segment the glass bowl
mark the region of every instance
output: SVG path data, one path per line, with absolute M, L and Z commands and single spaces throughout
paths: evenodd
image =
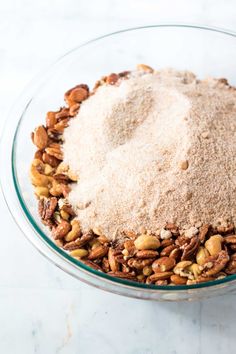
M 134 69 L 138 63 L 148 64 L 156 69 L 171 67 L 182 70 L 191 70 L 201 78 L 208 76 L 223 77 L 229 79 L 230 84 L 236 85 L 235 65 L 236 59 L 236 39 L 234 33 L 224 30 L 199 26 L 173 25 L 156 25 L 129 29 L 106 35 L 86 43 L 69 52 L 52 65 L 46 72 L 36 78 L 23 93 L 10 112 L 2 138 L 1 153 L 1 184 L 5 199 L 16 222 L 26 236 L 39 251 L 56 265 L 76 278 L 99 288 L 115 293 L 138 298 L 153 300 L 171 301 L 199 299 L 234 291 L 236 287 L 236 274 L 211 282 L 187 286 L 163 286 L 149 285 L 113 278 L 88 267 L 56 246 L 50 237 L 49 232 L 41 223 L 37 210 L 37 204 L 28 174 L 30 164 L 35 150 L 30 138 L 31 131 L 43 122 L 47 111 L 56 110 L 63 105 L 63 96 L 65 91 L 79 83 L 86 83 L 91 86 L 102 76 L 110 73 Z

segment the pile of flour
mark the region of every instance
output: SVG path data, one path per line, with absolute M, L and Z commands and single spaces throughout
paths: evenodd
M 164 70 L 159 72 L 146 74 L 134 71 L 128 80 L 122 80 L 118 86 L 106 85 L 99 87 L 94 95 L 84 102 L 76 118 L 72 119 L 64 134 L 64 161 L 79 177 L 78 183 L 74 185 L 68 199 L 75 209 L 84 231 L 97 226 L 111 239 L 122 237 L 122 230 L 132 230 L 138 233 L 142 227 L 154 232 L 168 222 L 175 222 L 183 228 L 202 222 L 214 223 L 232 221 L 236 218 L 236 91 L 228 86 L 221 80 L 213 79 L 198 81 L 192 73 Z

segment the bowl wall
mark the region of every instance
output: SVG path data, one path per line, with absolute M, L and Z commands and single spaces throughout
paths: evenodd
M 28 174 L 30 164 L 35 150 L 30 138 L 30 134 L 36 126 L 44 123 L 47 110 L 56 110 L 64 104 L 63 97 L 65 91 L 79 83 L 87 83 L 91 88 L 101 76 L 115 72 L 134 69 L 138 63 L 148 64 L 157 70 L 168 67 L 172 67 L 176 69 L 193 71 L 200 79 L 207 76 L 226 77 L 232 85 L 236 85 L 235 65 L 236 59 L 236 39 L 234 34 L 213 29 L 182 25 L 163 25 L 127 30 L 105 36 L 79 47 L 67 54 L 42 75 L 38 76 L 23 94 L 10 113 L 2 140 L 1 155 L 4 172 L 1 179 L 3 192 L 8 205 L 16 221 L 26 236 L 41 252 L 58 266 L 79 279 L 106 290 L 121 294 L 140 298 L 160 300 L 174 300 L 197 299 L 235 290 L 235 275 L 213 283 L 192 286 L 174 287 L 147 286 L 122 280 L 112 280 L 107 276 L 92 270 L 75 260 L 54 245 L 46 228 L 42 226 L 37 210 L 37 205 Z

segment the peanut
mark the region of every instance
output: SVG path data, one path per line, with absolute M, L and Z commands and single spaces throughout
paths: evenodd
M 67 233 L 67 235 L 65 237 L 65 241 L 69 242 L 74 240 L 79 237 L 81 232 L 80 225 L 78 220 L 73 219 L 71 222 L 71 231 Z
M 85 249 L 74 249 L 76 250 L 72 250 L 70 253 L 71 256 L 78 258 L 82 258 L 87 256 L 88 255 L 88 251 Z
M 150 266 L 145 266 L 143 269 L 143 274 L 146 276 L 150 276 L 151 275 L 153 271 L 152 272 L 152 267 Z

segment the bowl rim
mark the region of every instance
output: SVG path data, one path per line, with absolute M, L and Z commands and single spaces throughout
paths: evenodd
M 236 275 L 229 275 L 225 278 L 199 284 L 174 286 L 174 287 L 168 285 L 164 286 L 160 286 L 152 284 L 147 284 L 139 283 L 124 279 L 116 278 L 95 270 L 69 255 L 69 254 L 55 244 L 52 239 L 49 238 L 38 225 L 28 208 L 24 200 L 18 180 L 15 162 L 15 156 L 17 144 L 17 138 L 20 126 L 26 112 L 32 100 L 32 96 L 27 101 L 17 123 L 12 142 L 11 151 L 11 180 L 12 180 L 20 209 L 28 223 L 43 243 L 47 245 L 48 249 L 55 254 L 62 260 L 93 277 L 98 277 L 107 282 L 113 283 L 125 287 L 148 291 L 149 290 L 166 291 L 170 292 L 174 291 L 196 289 L 207 288 L 231 282 L 236 279 Z M 179 28 L 203 30 L 220 33 L 229 36 L 236 37 L 236 32 L 220 28 L 200 25 L 182 23 L 162 23 L 164 24 L 145 25 L 147 26 L 133 27 L 113 32 L 103 35 L 85 42 L 68 51 L 49 66 L 47 70 L 35 77 L 28 86 L 37 81 L 37 77 L 44 77 L 50 69 L 76 51 L 83 47 L 106 38 L 128 32 L 153 28 Z M 2 183 L 1 184 L 1 188 L 7 205 L 11 214 L 19 227 L 19 224 L 15 217 L 7 200 Z M 34 246 L 47 258 L 54 263 L 59 266 L 56 262 L 51 259 L 45 252 L 40 251 L 38 247 L 33 243 Z M 36 86 L 39 90 L 45 82 L 43 79 L 41 84 Z M 22 228 L 21 229 L 28 240 L 31 241 Z M 68 273 L 73 274 L 71 273 L 60 265 L 61 268 Z M 6 130 L 6 124 L 2 133 Z

